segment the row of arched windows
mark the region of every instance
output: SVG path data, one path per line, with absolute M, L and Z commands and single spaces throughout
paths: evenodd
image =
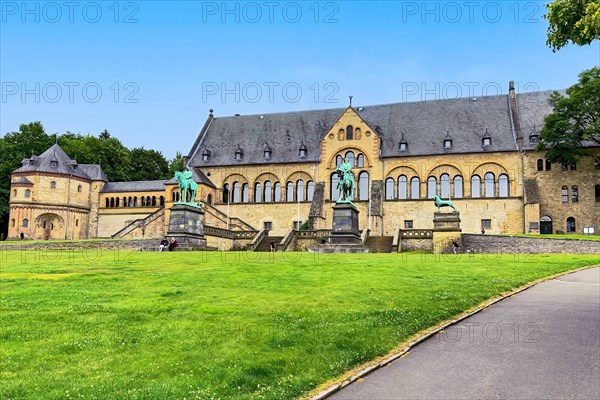
M 358 175 L 358 182 L 357 180 L 354 196 L 355 199 L 365 201 L 369 199 L 369 175 L 367 171 L 361 171 Z M 336 201 L 340 198 L 340 194 L 338 186 L 339 181 L 339 177 L 337 173 L 333 173 L 330 177 L 330 198 L 332 201 Z
M 298 179 L 296 182 L 288 181 L 285 186 L 285 191 L 280 182 L 273 183 L 268 180 L 262 183 L 257 181 L 253 186 L 253 192 L 251 196 L 250 191 L 250 186 L 247 182 L 243 183 L 236 181 L 230 186 L 227 182 L 223 187 L 223 203 L 233 202 L 234 203 L 247 203 L 251 201 L 255 203 L 270 202 L 283 202 L 312 201 L 314 193 L 314 182 L 309 180 L 305 183 L 303 179 Z
M 165 201 L 164 196 L 159 196 L 158 198 L 155 196 L 141 196 L 138 201 L 138 196 L 130 197 L 123 197 L 122 199 L 118 197 L 110 197 L 105 199 L 105 208 L 132 207 L 156 207 L 158 200 L 158 205 L 163 206 Z
M 365 166 L 365 157 L 362 153 L 358 153 L 357 157 L 353 151 L 347 151 L 343 157 L 340 153 L 336 157 L 336 166 L 337 166 L 341 165 L 344 161 L 345 158 L 349 160 L 350 163 L 353 167 L 362 168 Z
M 509 177 L 505 174 L 500 174 L 497 180 L 493 173 L 489 172 L 484 175 L 483 184 L 480 175 L 473 175 L 471 178 L 471 188 L 470 197 L 475 198 L 486 197 L 490 198 L 497 197 L 509 197 L 510 191 Z M 427 198 L 433 198 L 436 194 L 442 198 L 464 198 L 465 196 L 463 176 L 457 175 L 451 181 L 450 174 L 441 174 L 439 184 L 436 177 L 432 176 L 427 179 L 426 186 L 426 194 Z M 420 199 L 422 195 L 421 187 L 423 185 L 418 177 L 412 177 L 409 182 L 407 175 L 400 175 L 397 180 L 390 178 L 387 179 L 385 185 L 385 200 L 391 200 L 398 199 L 402 200 L 411 199 Z
M 27 219 L 23 219 L 22 222 L 22 226 L 23 228 L 27 228 L 29 223 L 29 220 Z M 16 221 L 15 219 L 11 219 L 11 227 L 15 227 L 16 223 Z

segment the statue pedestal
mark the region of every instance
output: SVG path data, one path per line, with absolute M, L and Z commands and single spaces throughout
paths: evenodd
M 169 238 L 174 237 L 177 241 L 178 245 L 174 250 L 202 250 L 206 249 L 206 240 L 204 237 L 204 211 L 200 208 L 189 204 L 181 203 L 175 203 L 170 210 L 170 216 L 167 234 Z
M 453 248 L 452 241 L 458 243 L 460 247 L 459 252 L 462 252 L 460 220 L 460 214 L 454 211 L 446 213 L 439 212 L 435 212 L 433 221 L 434 225 L 433 238 L 433 254 L 453 253 Z
M 353 204 L 349 203 L 338 203 L 333 208 L 333 224 L 332 231 L 329 237 L 329 242 L 333 244 L 361 244 L 360 232 L 358 225 L 358 220 L 359 212 Z
M 370 249 L 362 244 L 358 221 L 359 212 L 353 204 L 349 203 L 338 203 L 333 208 L 333 224 L 332 231 L 328 238 L 328 243 L 320 245 L 317 248 L 309 249 L 309 252 L 330 253 L 368 253 Z

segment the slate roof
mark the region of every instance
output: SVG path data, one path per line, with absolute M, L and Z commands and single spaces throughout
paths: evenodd
M 22 166 L 13 172 L 15 173 L 26 172 L 40 172 L 69 175 L 90 180 L 109 181 L 99 165 L 85 164 L 79 164 L 68 156 L 58 144 L 55 144 L 38 156 L 33 156 L 22 160 Z
M 104 185 L 101 191 L 102 193 L 127 192 L 134 192 L 157 191 L 165 191 L 165 183 L 168 181 L 162 180 L 152 180 L 150 181 L 142 181 L 120 182 L 110 182 Z
M 341 109 L 303 111 L 271 114 L 224 117 L 215 117 L 210 124 L 204 139 L 190 151 L 190 163 L 195 167 L 223 165 L 285 163 L 296 162 L 319 162 L 321 140 L 346 109 Z M 264 147 L 266 143 L 272 150 L 270 159 L 264 160 Z M 207 148 L 211 153 L 209 162 L 202 161 L 202 151 Z M 236 161 L 234 157 L 238 144 L 243 152 L 242 160 Z M 307 149 L 307 154 L 305 158 L 299 158 L 299 150 L 303 143 Z
M 517 149 L 510 119 L 508 95 L 398 103 L 357 107 L 353 108 L 382 140 L 381 158 L 460 153 L 471 153 L 501 151 L 513 151 Z M 320 142 L 345 110 L 344 108 L 243 116 L 214 117 L 190 152 L 190 164 L 196 167 L 213 166 L 302 162 L 318 162 L 320 155 Z M 551 111 L 548 101 L 551 91 L 517 95 L 522 134 L 528 144 L 529 127 L 535 125 L 542 127 L 544 116 Z M 408 145 L 408 151 L 398 151 L 403 131 Z M 448 132 L 453 141 L 451 149 L 444 149 L 443 141 Z M 492 140 L 491 146 L 483 146 L 482 141 L 486 128 Z M 243 158 L 239 162 L 234 159 L 235 151 L 238 146 L 243 150 Z M 303 142 L 307 149 L 307 157 L 299 158 L 299 149 Z M 264 159 L 265 144 L 273 150 L 269 159 Z M 211 153 L 208 161 L 202 161 L 203 149 L 208 149 Z

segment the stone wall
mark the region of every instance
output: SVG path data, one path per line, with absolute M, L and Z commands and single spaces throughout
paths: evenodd
M 400 245 L 399 252 L 416 251 L 432 251 L 433 243 L 433 238 L 417 239 L 410 238 L 412 239 L 400 239 Z
M 136 251 L 153 250 L 158 247 L 159 242 L 156 238 L 151 239 L 117 240 L 114 239 L 98 240 L 68 241 L 42 241 L 30 242 L 26 241 L 18 242 L 6 242 L 0 245 L 0 253 L 13 253 L 23 251 L 54 251 L 58 250 L 71 251 L 119 250 L 132 250 Z
M 596 240 L 574 239 L 567 239 L 535 238 L 508 236 L 490 235 L 462 234 L 462 252 L 488 253 L 525 254 L 554 253 L 581 254 L 597 254 L 600 263 L 600 241 Z

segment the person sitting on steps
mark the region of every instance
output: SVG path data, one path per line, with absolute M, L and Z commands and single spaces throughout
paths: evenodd
M 161 252 L 166 248 L 169 246 L 169 242 L 166 237 L 162 239 L 159 246 L 158 251 Z
M 171 241 L 168 246 L 169 251 L 172 251 L 178 244 L 175 238 L 171 238 Z

